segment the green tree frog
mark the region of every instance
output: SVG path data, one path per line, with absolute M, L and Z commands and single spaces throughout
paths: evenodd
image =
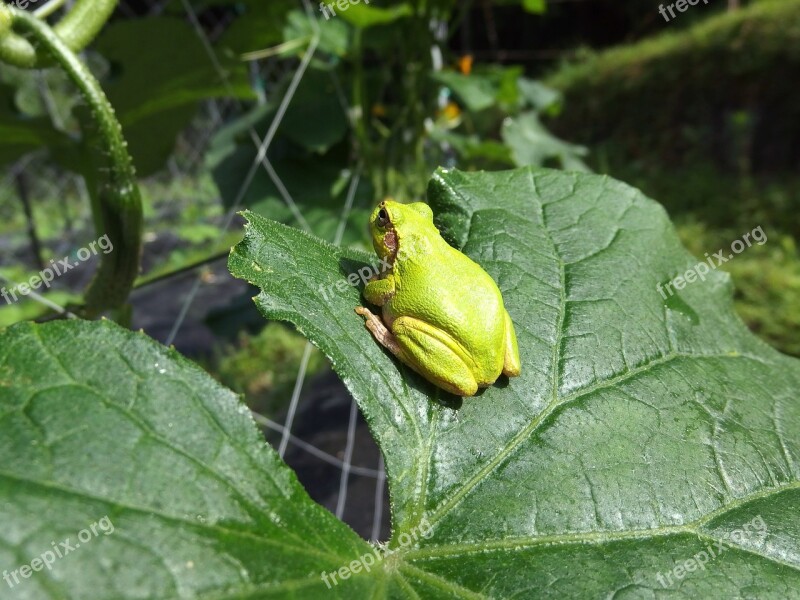
M 511 377 L 520 375 L 521 366 L 513 322 L 504 306 L 502 295 L 493 279 L 476 263 L 446 242 L 433 223 L 433 213 L 428 205 L 421 202 L 405 204 L 386 199 L 378 205 L 370 217 L 370 232 L 377 255 L 391 267 L 366 285 L 363 294 L 367 302 L 382 308 L 382 319 L 363 307 L 357 307 L 356 312 L 365 318 L 366 326 L 378 342 L 405 364 L 442 389 L 461 396 L 474 396 L 479 388 L 492 385 L 501 374 Z

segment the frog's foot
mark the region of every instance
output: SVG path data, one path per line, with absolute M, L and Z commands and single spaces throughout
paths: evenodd
M 386 327 L 381 319 L 366 308 L 360 306 L 355 308 L 355 312 L 365 318 L 365 325 L 379 343 L 400 359 L 405 362 L 402 350 L 396 338 Z

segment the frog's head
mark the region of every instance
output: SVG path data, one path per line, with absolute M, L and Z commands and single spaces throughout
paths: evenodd
M 393 263 L 397 255 L 399 245 L 404 242 L 411 242 L 416 239 L 425 240 L 432 234 L 439 234 L 433 223 L 433 213 L 429 206 L 422 202 L 407 204 L 402 204 L 387 198 L 377 206 L 371 215 L 369 226 L 374 248 L 380 258 Z

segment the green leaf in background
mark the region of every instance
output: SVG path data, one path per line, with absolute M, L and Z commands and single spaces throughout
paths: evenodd
M 386 8 L 364 4 L 351 4 L 346 11 L 337 12 L 338 16 L 356 27 L 364 29 L 375 26 L 388 24 L 413 14 L 413 8 L 407 3 L 403 2 Z
M 511 149 L 503 143 L 489 139 L 484 139 L 476 135 L 469 136 L 442 130 L 434 129 L 431 133 L 431 139 L 449 144 L 458 153 L 462 160 L 475 164 L 479 164 L 484 161 L 492 165 L 501 165 L 505 167 L 516 166 L 511 156 Z
M 528 12 L 535 14 L 543 14 L 547 12 L 547 7 L 546 0 L 522 0 L 522 5 L 524 9 Z
M 16 91 L 14 87 L 0 83 L 0 141 L 0 164 L 6 164 L 19 160 L 25 153 L 42 148 L 68 149 L 74 153 L 76 145 L 66 134 L 54 128 L 49 118 L 45 117 L 26 117 L 17 111 L 14 98 Z
M 275 160 L 271 163 L 282 186 L 298 210 L 292 210 L 281 190 L 262 167 L 258 168 L 250 184 L 241 197 L 242 183 L 252 166 L 256 150 L 253 146 L 241 145 L 214 167 L 213 176 L 226 207 L 231 207 L 238 198 L 242 207 L 249 207 L 254 211 L 277 221 L 308 229 L 323 239 L 334 241 L 341 216 L 345 208 L 347 190 L 342 188 L 341 182 L 349 183 L 352 173 L 346 169 L 344 160 L 339 160 L 334 156 L 315 157 L 311 159 L 299 160 L 295 159 Z M 357 242 L 368 243 L 367 231 L 364 225 L 371 209 L 373 191 L 369 180 L 362 178 L 354 198 L 353 205 L 347 216 L 347 226 L 342 241 L 345 245 Z M 309 167 L 313 162 L 314 178 L 309 178 Z
M 393 359 L 377 345 L 353 309 L 363 303 L 359 289 L 344 282 L 376 258 L 337 248 L 251 213 L 246 238 L 231 254 L 230 271 L 262 288 L 255 302 L 267 318 L 289 320 L 325 353 L 358 402 L 384 454 L 391 491 L 394 530 L 392 544 L 426 520 L 435 531 L 420 547 L 400 548 L 386 568 L 405 582 L 399 593 L 386 596 L 434 598 L 593 597 L 648 598 L 669 591 L 687 597 L 797 597 L 800 580 L 800 363 L 776 352 L 747 331 L 732 309 L 729 276 L 715 271 L 665 299 L 657 288 L 698 263 L 680 244 L 663 209 L 637 191 L 606 177 L 527 168 L 497 173 L 436 172 L 428 198 L 446 237 L 495 277 L 517 329 L 523 374 L 460 403 L 448 398 Z M 719 543 L 725 551 L 663 585 L 659 577 Z
M 249 131 L 266 132 L 271 125 L 286 92 L 288 81 L 284 82 L 268 104 L 260 106 L 218 131 L 212 141 L 207 160 L 225 205 L 231 208 L 238 199 L 241 207 L 248 207 L 275 220 L 307 229 L 324 239 L 334 240 L 345 203 L 347 188 L 351 176 L 349 156 L 340 143 L 347 135 L 347 120 L 330 72 L 311 66 L 301 81 L 287 109 L 268 157 L 283 188 L 276 184 L 262 165 L 258 167 L 251 182 L 241 196 L 243 184 L 252 168 L 257 150 Z M 369 179 L 362 178 L 347 216 L 349 224 L 343 242 L 367 241 L 366 228 L 361 225 L 372 206 L 373 190 Z M 284 190 L 299 210 L 294 211 L 284 196 Z M 309 178 L 310 169 L 314 176 Z
M 162 167 L 174 148 L 176 137 L 189 123 L 196 113 L 199 101 L 210 98 L 225 97 L 252 98 L 253 94 L 248 82 L 245 64 L 238 60 L 221 59 L 221 65 L 228 77 L 229 85 L 225 83 L 215 68 L 197 35 L 187 23 L 173 18 L 155 17 L 113 23 L 105 29 L 96 44 L 96 49 L 111 62 L 113 75 L 104 88 L 119 117 L 138 172 L 143 176 L 153 173 Z
M 348 126 L 345 110 L 330 72 L 320 68 L 310 67 L 305 73 L 293 95 L 278 129 L 281 134 L 304 149 L 317 153 L 323 153 L 346 137 Z M 255 151 L 250 131 L 263 132 L 267 131 L 288 91 L 290 79 L 286 78 L 275 90 L 269 103 L 258 106 L 219 130 L 212 140 L 209 161 L 213 166 L 233 149 L 235 141 Z
M 225 31 L 220 37 L 217 45 L 229 52 L 231 57 L 237 57 L 242 54 L 263 49 L 281 43 L 283 36 L 282 28 L 285 15 L 297 6 L 297 2 L 293 0 L 271 0 L 267 2 L 260 0 L 249 0 L 245 2 L 228 0 L 228 3 L 240 5 L 244 10 Z
M 434 80 L 451 89 L 470 111 L 477 112 L 490 108 L 495 104 L 497 92 L 493 82 L 487 78 L 447 71 L 435 72 L 431 75 Z
M 246 405 L 193 364 L 141 334 L 130 333 L 108 322 L 60 322 L 47 325 L 22 324 L 0 332 L 0 545 L 0 571 L 21 568 L 66 539 L 74 549 L 52 563 L 52 569 L 34 573 L 9 589 L 2 581 L 3 599 L 123 600 L 165 598 L 243 599 L 248 598 L 368 597 L 377 580 L 362 579 L 328 590 L 320 572 L 336 570 L 372 549 L 334 516 L 313 502 L 254 425 Z M 95 523 L 96 534 L 79 543 L 78 534 Z
M 497 65 L 481 65 L 468 75 L 456 72 L 448 71 L 435 72 L 431 75 L 434 80 L 449 88 L 464 105 L 472 112 L 479 112 L 493 107 L 498 104 L 509 108 L 517 105 L 520 95 L 518 83 L 523 71 L 520 67 L 508 67 Z
M 542 125 L 536 112 L 530 111 L 515 117 L 508 117 L 502 127 L 502 138 L 511 150 L 514 161 L 519 166 L 531 165 L 536 166 L 543 166 L 547 160 L 554 159 L 560 161 L 562 167 L 567 170 L 588 171 L 589 169 L 581 159 L 589 152 L 586 148 L 565 142 L 557 138 Z
M 304 75 L 286 111 L 279 130 L 295 143 L 314 152 L 323 153 L 336 143 L 345 138 L 348 130 L 348 124 L 345 112 L 345 99 L 341 99 L 330 72 L 316 68 L 309 68 Z M 277 101 L 283 100 L 285 92 L 281 87 L 275 96 Z
M 283 31 L 284 42 L 288 43 L 298 40 L 311 40 L 318 32 L 320 37 L 318 46 L 318 50 L 339 57 L 344 57 L 349 49 L 351 29 L 343 19 L 333 18 L 329 21 L 319 20 L 317 29 L 303 11 L 295 10 L 288 14 L 287 21 Z
M 558 114 L 561 109 L 563 99 L 561 93 L 556 90 L 545 85 L 538 81 L 520 77 L 517 82 L 521 96 L 535 109 L 540 112 L 544 112 L 548 114 Z

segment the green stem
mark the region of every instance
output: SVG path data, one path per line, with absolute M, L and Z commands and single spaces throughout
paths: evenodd
M 117 4 L 118 0 L 77 0 L 72 8 L 54 28 L 55 32 L 61 39 L 66 47 L 73 52 L 80 52 L 93 40 L 111 15 Z M 0 61 L 22 68 L 37 68 L 43 64 L 42 60 L 33 44 L 23 37 L 10 31 L 5 34 L 0 26 Z M 14 15 L 26 12 L 15 8 L 8 8 Z
M 80 91 L 96 124 L 105 163 L 101 179 L 94 188 L 93 200 L 98 238 L 107 235 L 114 249 L 107 254 L 103 254 L 99 269 L 85 296 L 86 316 L 94 317 L 107 310 L 116 309 L 124 304 L 138 275 L 142 233 L 142 203 L 131 158 L 127 150 L 121 127 L 110 104 L 96 79 L 54 30 L 43 21 L 24 11 L 12 8 L 13 26 L 31 35 L 42 49 L 46 50 L 64 70 Z M 87 174 L 87 179 L 92 179 L 91 174 Z
M 369 135 L 367 127 L 367 119 L 370 112 L 365 92 L 365 79 L 363 65 L 363 59 L 362 30 L 357 27 L 353 35 L 352 50 L 354 61 L 353 94 L 353 106 L 357 108 L 359 112 L 355 116 L 354 128 L 359 147 L 358 156 L 368 171 L 372 160 Z
M 33 13 L 37 18 L 44 19 L 51 15 L 59 9 L 65 4 L 66 0 L 50 0 L 49 2 L 33 11 Z

